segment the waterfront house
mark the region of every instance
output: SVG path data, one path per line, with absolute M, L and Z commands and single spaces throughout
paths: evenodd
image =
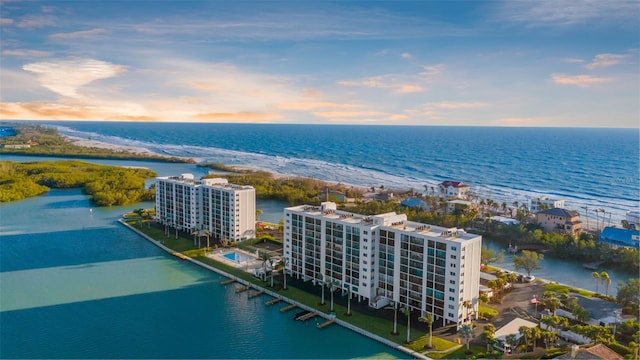
M 477 203 L 465 200 L 455 199 L 453 200 L 447 201 L 447 212 L 448 214 L 452 214 L 461 213 L 470 208 L 477 208 Z
M 435 324 L 462 324 L 478 311 L 480 256 L 482 241 L 481 236 L 467 233 L 458 228 L 446 228 L 409 221 L 405 214 L 388 213 L 369 216 L 338 210 L 335 203 L 324 202 L 319 206 L 303 205 L 286 208 L 284 228 L 284 256 L 287 260 L 286 271 L 296 278 L 311 282 L 319 286 L 330 284 L 342 292 L 360 300 L 367 300 L 370 307 L 381 309 L 393 302 L 422 316 L 428 312 L 433 313 Z M 470 309 L 463 306 L 466 301 L 472 305 Z
M 622 319 L 620 315 L 622 311 L 622 307 L 616 303 L 595 297 L 590 298 L 579 295 L 574 295 L 579 306 L 583 307 L 589 314 L 588 324 L 596 326 L 612 326 L 616 323 L 621 323 Z M 558 309 L 555 314 L 566 317 L 570 319 L 575 319 L 575 316 L 570 311 L 562 309 Z
M 198 230 L 208 230 L 212 238 L 225 239 L 232 241 L 239 241 L 255 236 L 255 218 L 256 214 L 255 195 L 255 189 L 250 186 L 229 184 L 226 179 L 220 178 L 196 180 L 192 174 L 183 174 L 178 177 L 156 177 L 156 218 L 158 222 L 180 231 L 191 232 Z
M 586 347 L 581 347 L 577 345 L 573 345 L 570 352 L 559 356 L 553 359 L 569 359 L 592 360 L 620 360 L 624 359 L 624 357 L 603 344 L 596 344 L 594 345 L 589 345 Z
M 464 200 L 469 198 L 470 187 L 467 185 L 460 182 L 452 181 L 449 180 L 441 182 L 438 186 L 440 193 L 445 199 L 450 199 L 455 198 Z
M 577 235 L 582 231 L 582 223 L 580 220 L 579 213 L 576 211 L 559 208 L 553 208 L 545 210 L 536 213 L 536 222 L 539 223 L 542 229 L 547 232 L 566 233 Z
M 519 330 L 522 327 L 532 328 L 537 327 L 537 324 L 527 320 L 520 318 L 516 318 L 511 321 L 495 331 L 494 336 L 495 342 L 494 347 L 499 350 L 508 353 L 512 352 L 511 346 L 507 343 L 506 339 L 511 335 L 515 336 L 515 340 L 519 340 L 522 335 Z
M 601 242 L 609 244 L 613 246 L 631 247 L 636 249 L 640 248 L 640 230 L 635 230 L 613 227 L 605 227 L 600 234 L 598 239 Z
M 530 212 L 536 213 L 543 210 L 557 208 L 564 208 L 565 204 L 565 200 L 557 199 L 552 199 L 542 196 L 544 197 L 540 197 L 533 199 L 527 199 L 527 206 Z

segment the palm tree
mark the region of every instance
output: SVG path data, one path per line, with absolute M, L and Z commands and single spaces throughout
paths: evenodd
M 333 291 L 334 293 L 335 286 L 333 282 L 329 282 L 328 285 L 331 297 L 331 303 L 330 310 L 332 314 L 334 311 L 334 296 Z
M 320 305 L 324 305 L 326 304 L 325 299 L 325 294 L 324 290 L 325 284 L 324 278 L 321 274 L 317 274 L 318 279 L 317 279 L 321 284 L 321 301 Z
M 289 259 L 285 257 L 284 257 L 280 260 L 279 264 L 282 268 L 283 282 L 283 289 L 286 290 L 287 290 L 286 270 L 286 267 L 289 263 Z
M 473 337 L 473 328 L 471 324 L 463 324 L 460 328 L 458 332 L 459 332 L 461 338 L 466 340 L 466 351 L 469 352 L 469 345 L 470 341 Z
M 274 263 L 273 259 L 269 258 L 268 261 L 269 266 L 271 270 L 270 275 L 270 285 L 272 289 L 274 286 Z
M 263 271 L 264 279 L 262 280 L 266 281 L 267 271 L 267 264 L 270 260 L 270 258 L 269 254 L 265 251 L 264 251 L 260 254 L 260 258 L 262 261 Z
M 351 316 L 351 286 L 349 286 L 348 289 L 348 295 L 347 293 L 348 299 L 347 297 L 348 303 L 348 307 L 346 315 L 349 316 Z
M 530 336 L 531 338 L 531 328 L 530 328 L 526 326 L 520 326 L 518 330 L 521 336 L 524 336 L 525 341 L 524 339 L 525 351 L 523 352 L 527 352 L 528 350 L 528 340 Z
M 542 330 L 538 327 L 534 327 L 532 328 L 531 329 L 531 333 L 530 335 L 533 341 L 533 350 L 535 353 L 536 347 L 537 339 L 540 339 L 542 336 Z
M 390 307 L 386 307 L 386 309 L 393 309 L 394 311 L 394 323 L 392 335 L 397 335 L 399 334 L 397 330 L 397 309 L 398 311 L 397 303 L 392 301 L 390 303 L 391 306 Z
M 256 209 L 256 214 L 255 212 L 256 217 L 256 221 L 261 221 L 259 220 L 261 215 L 263 214 L 263 210 L 259 209 Z
M 465 319 L 469 320 L 469 310 L 472 306 L 470 301 L 468 300 L 466 300 L 462 302 L 462 307 L 466 309 L 466 317 Z
M 428 312 L 426 312 L 424 316 L 418 318 L 418 321 L 427 323 L 429 327 L 429 333 L 428 348 L 432 348 L 432 331 L 433 317 L 432 313 Z
M 601 282 L 606 286 L 606 290 L 605 295 L 609 296 L 608 295 L 608 289 L 611 283 L 611 280 L 609 275 L 606 271 L 602 271 L 599 276 Z
M 598 292 L 598 287 L 600 280 L 600 274 L 597 272 L 592 272 L 592 278 L 593 278 L 596 285 L 596 291 L 595 289 L 596 295 Z
M 484 326 L 484 330 L 481 336 L 486 343 L 487 349 L 488 354 L 491 350 L 492 345 L 495 343 L 495 333 L 496 329 L 494 325 L 490 323 Z
M 407 317 L 407 333 L 406 344 L 409 344 L 410 342 L 410 325 L 411 313 L 411 309 L 407 306 L 405 306 L 403 310 L 404 313 Z
M 555 316 L 556 312 L 557 309 L 561 307 L 561 302 L 557 297 L 547 294 L 542 298 L 544 298 L 543 302 L 546 308 Z
M 518 340 L 515 334 L 509 334 L 511 335 L 507 335 L 505 339 L 506 343 L 510 345 L 512 350 L 515 350 L 518 342 Z

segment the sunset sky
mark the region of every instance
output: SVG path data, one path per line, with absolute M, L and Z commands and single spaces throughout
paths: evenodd
M 640 1 L 585 1 L 563 0 L 516 1 L 195 1 L 1 1 L 0 119 L 176 121 L 205 122 L 499 126 L 640 127 L 640 97 Z

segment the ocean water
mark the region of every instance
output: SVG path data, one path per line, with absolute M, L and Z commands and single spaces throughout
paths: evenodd
M 618 224 L 627 210 L 640 209 L 640 152 L 639 129 L 543 128 L 451 127 L 313 125 L 285 125 L 169 123 L 57 122 L 48 124 L 57 126 L 61 133 L 113 144 L 139 147 L 163 154 L 192 157 L 198 160 L 253 167 L 283 174 L 308 177 L 348 184 L 424 191 L 444 180 L 462 181 L 470 185 L 473 193 L 483 199 L 490 198 L 500 203 L 505 202 L 510 206 L 515 201 L 521 204 L 532 198 L 547 196 L 566 200 L 565 208 L 577 210 L 594 224 L 598 215 L 593 209 L 604 209 L 606 220 Z
M 292 313 L 279 313 L 279 305 L 265 306 L 266 296 L 249 299 L 246 293 L 236 294 L 232 285 L 220 286 L 221 276 L 171 256 L 115 221 L 123 213 L 136 207 L 151 207 L 153 203 L 139 203 L 130 207 L 92 208 L 86 196 L 78 189 L 68 190 L 54 190 L 45 195 L 0 206 L 0 358 L 64 358 L 77 359 L 100 358 L 140 358 L 299 359 L 303 358 L 338 359 L 375 357 L 407 357 L 393 349 L 335 325 L 321 330 L 317 329 L 315 321 L 301 322 L 292 320 Z

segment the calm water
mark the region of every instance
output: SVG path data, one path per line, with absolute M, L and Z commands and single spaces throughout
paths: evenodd
M 0 206 L 0 358 L 223 358 L 244 359 L 267 358 L 349 358 L 378 356 L 383 353 L 402 358 L 401 353 L 338 326 L 318 330 L 314 321 L 301 323 L 278 311 L 278 306 L 265 307 L 266 296 L 248 299 L 246 293 L 236 294 L 231 285 L 221 287 L 219 275 L 170 256 L 115 222 L 119 215 L 132 208 L 154 206 L 144 202 L 127 208 L 93 208 L 79 190 L 57 190 L 40 197 Z

